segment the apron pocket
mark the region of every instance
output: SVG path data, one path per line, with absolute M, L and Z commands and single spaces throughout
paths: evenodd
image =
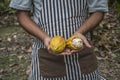
M 84 74 L 88 74 L 95 71 L 97 69 L 98 65 L 97 59 L 94 53 L 93 48 L 89 48 L 85 47 L 82 51 L 79 52 L 79 62 L 82 74 L 83 73 Z
M 64 56 L 57 56 L 50 53 L 48 53 L 47 49 L 40 49 L 38 50 L 39 64 L 40 72 L 41 76 L 46 77 L 52 77 L 50 78 L 55 77 L 64 77 L 66 74 L 66 69 L 64 61 Z

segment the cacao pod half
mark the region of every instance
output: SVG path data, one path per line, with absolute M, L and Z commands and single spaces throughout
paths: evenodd
M 66 42 L 66 46 L 71 49 L 74 50 L 75 50 L 79 49 L 83 47 L 83 43 L 82 39 L 78 36 L 73 36 L 69 38 L 68 38 Z

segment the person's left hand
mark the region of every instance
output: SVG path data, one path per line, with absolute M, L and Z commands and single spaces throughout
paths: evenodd
M 84 35 L 80 33 L 74 33 L 76 34 L 73 34 L 78 36 L 82 39 L 84 46 L 83 47 L 77 50 L 71 50 L 70 52 L 71 54 L 79 51 L 83 49 L 82 48 L 86 47 L 85 46 L 89 48 L 91 48 L 92 47 Z

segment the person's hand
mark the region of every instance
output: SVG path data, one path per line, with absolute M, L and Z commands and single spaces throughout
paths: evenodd
M 68 48 L 67 48 L 62 52 L 58 55 L 71 55 L 73 53 L 77 52 L 81 50 L 85 47 L 91 48 L 92 47 L 84 35 L 80 33 L 76 33 L 73 35 L 75 35 L 79 36 L 82 40 L 84 45 L 83 46 L 83 47 L 77 50 L 72 50 Z
M 50 42 L 52 38 L 50 37 L 45 37 L 44 39 L 44 43 L 49 53 L 53 54 L 52 52 L 50 48 Z M 64 51 L 58 54 L 54 54 L 55 55 L 59 56 L 59 55 L 63 56 L 61 55 L 70 55 L 71 54 L 70 49 L 66 48 Z
M 44 41 L 44 44 L 46 47 L 49 53 L 51 53 L 50 46 L 51 37 L 47 36 L 49 37 L 45 37 L 43 43 Z
M 72 54 L 70 49 L 68 48 L 65 48 L 65 50 L 57 55 L 62 55 L 60 56 L 65 55 L 71 55 Z
M 84 48 L 85 45 L 86 47 L 91 48 L 92 47 L 84 35 L 80 33 L 76 33 L 73 35 L 75 35 L 79 36 L 82 40 L 84 45 L 83 48 Z M 76 50 L 71 50 L 70 54 L 71 53 L 77 52 L 83 49 L 81 47 L 80 49 Z

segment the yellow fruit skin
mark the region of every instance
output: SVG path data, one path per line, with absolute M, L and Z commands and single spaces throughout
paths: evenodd
M 67 47 L 73 50 L 76 50 L 80 48 L 74 46 L 72 43 L 73 39 L 77 38 L 81 39 L 80 38 L 79 36 L 71 36 L 71 37 L 67 39 L 66 44 Z
M 51 49 L 53 53 L 57 54 L 61 52 L 65 49 L 66 45 L 66 43 L 65 39 L 61 36 L 56 36 L 52 38 L 50 42 L 50 49 Z

